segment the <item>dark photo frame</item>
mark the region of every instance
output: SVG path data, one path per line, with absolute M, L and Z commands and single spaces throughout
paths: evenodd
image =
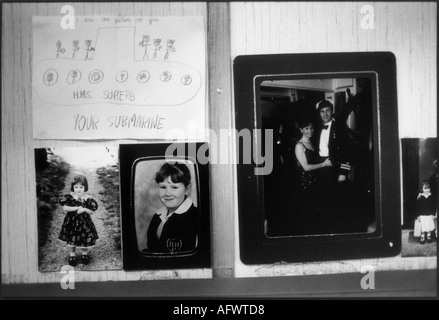
M 211 268 L 210 241 L 209 177 L 209 164 L 197 162 L 197 153 L 200 147 L 207 148 L 205 143 L 168 143 L 166 144 L 126 144 L 120 145 L 119 153 L 120 169 L 122 221 L 122 240 L 123 266 L 125 270 L 182 269 L 205 268 Z M 168 179 L 181 184 L 185 192 L 171 197 L 172 204 L 178 202 L 178 208 L 174 213 L 171 221 L 171 210 L 167 211 L 168 205 L 159 193 L 162 182 L 157 182 L 156 173 L 164 172 Z M 182 166 L 187 168 L 190 181 L 186 187 L 182 182 L 173 180 L 169 177 L 169 172 L 181 178 L 184 172 Z M 168 154 L 170 148 L 178 153 Z M 158 240 L 152 240 L 159 233 Z M 166 216 L 168 220 L 161 219 Z M 184 202 L 179 202 L 178 198 Z
M 338 53 L 290 54 L 237 56 L 234 61 L 234 77 L 236 130 L 251 130 L 252 154 L 265 154 L 266 159 L 271 156 L 266 152 L 274 151 L 272 171 L 267 174 L 256 174 L 256 170 L 262 166 L 255 159 L 248 163 L 244 154 L 246 150 L 238 138 L 238 189 L 240 258 L 244 264 L 317 261 L 394 256 L 401 251 L 401 221 L 398 121 L 395 56 L 389 52 L 373 52 L 369 53 Z M 292 137 L 298 133 L 297 124 L 305 113 L 313 118 L 314 125 L 318 123 L 316 108 L 322 100 L 330 100 L 337 115 L 344 114 L 340 123 L 346 123 L 351 141 L 355 145 L 356 130 L 346 122 L 350 112 L 354 112 L 356 107 L 352 106 L 355 96 L 348 88 L 362 85 L 369 87 L 368 98 L 369 113 L 355 112 L 358 120 L 369 125 L 369 141 L 358 145 L 368 145 L 369 162 L 360 166 L 357 161 L 351 163 L 353 169 L 348 178 L 356 172 L 358 183 L 344 189 L 348 193 L 359 188 L 360 196 L 351 196 L 351 211 L 344 212 L 344 219 L 339 221 L 341 206 L 334 210 L 336 220 L 316 220 L 323 224 L 323 229 L 309 230 L 285 230 L 286 221 L 303 209 L 300 198 L 294 191 L 285 190 L 290 185 L 296 185 L 297 175 L 288 175 L 288 170 L 296 166 L 294 148 L 285 143 L 285 135 Z M 310 102 L 305 106 L 292 102 L 298 102 L 303 92 Z M 280 230 L 270 230 L 270 220 L 278 219 Z M 347 102 L 336 95 L 337 90 L 346 92 Z M 339 229 L 324 229 L 328 221 L 336 227 L 347 224 Z M 264 135 L 265 129 L 273 129 L 273 141 L 269 141 L 270 135 Z M 318 81 L 332 83 L 330 88 L 322 88 L 323 84 L 315 85 Z M 295 82 L 293 86 L 296 90 L 289 90 L 287 94 L 281 93 L 284 88 L 291 88 L 290 82 Z M 302 112 L 298 115 L 287 112 L 295 107 Z M 319 211 L 320 217 L 327 213 L 324 208 Z M 371 179 L 358 179 L 358 173 L 362 175 Z M 352 154 L 358 158 L 361 154 L 358 150 Z M 325 192 L 319 192 L 318 197 L 324 198 Z M 344 103 L 336 105 L 336 100 Z M 262 129 L 262 134 L 258 133 L 258 129 Z

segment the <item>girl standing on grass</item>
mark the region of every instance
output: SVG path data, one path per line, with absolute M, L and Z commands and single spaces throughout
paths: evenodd
M 81 259 L 83 264 L 88 264 L 90 260 L 89 254 L 89 248 L 95 245 L 96 241 L 99 237 L 90 215 L 99 208 L 96 201 L 86 193 L 88 190 L 88 183 L 86 177 L 82 175 L 74 176 L 71 186 L 71 193 L 60 198 L 59 203 L 63 206 L 63 210 L 66 214 L 59 237 L 59 239 L 67 244 L 70 248 L 69 265 L 74 266 L 76 265 L 76 247 L 80 247 L 82 250 L 82 254 Z
M 434 203 L 434 195 L 431 194 L 430 185 L 429 180 L 424 180 L 421 184 L 421 188 L 420 192 L 417 197 L 417 207 L 421 224 L 421 230 L 420 243 L 424 244 L 427 239 L 428 242 L 432 242 L 432 233 L 435 229 L 434 216 L 436 209 Z

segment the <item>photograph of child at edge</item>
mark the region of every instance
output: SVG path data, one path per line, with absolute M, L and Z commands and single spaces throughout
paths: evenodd
M 436 228 L 434 220 L 434 216 L 436 212 L 435 201 L 434 202 L 435 195 L 432 194 L 429 180 L 424 180 L 421 185 L 420 192 L 417 197 L 417 210 L 419 215 L 419 219 L 421 224 L 420 237 L 420 243 L 424 245 L 426 241 L 430 243 L 433 241 L 434 233 Z M 436 233 L 437 236 L 437 230 Z

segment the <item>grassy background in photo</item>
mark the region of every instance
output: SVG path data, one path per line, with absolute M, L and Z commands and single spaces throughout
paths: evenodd
M 117 250 L 121 250 L 121 240 L 120 217 L 119 192 L 119 169 L 115 166 L 105 166 L 97 169 L 96 174 L 97 172 L 98 179 L 103 188 L 99 193 L 102 197 L 101 200 L 107 213 L 104 217 L 103 225 L 109 230 L 109 233 L 114 242 L 115 248 Z
M 49 235 L 51 222 L 53 218 L 53 214 L 58 206 L 58 200 L 61 194 L 61 192 L 65 187 L 65 180 L 70 171 L 70 165 L 64 161 L 62 157 L 48 153 L 46 149 L 35 149 L 36 181 L 38 229 L 38 243 L 39 247 L 43 247 L 46 243 Z

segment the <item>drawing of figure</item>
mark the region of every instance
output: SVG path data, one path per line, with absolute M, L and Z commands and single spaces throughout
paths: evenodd
M 57 82 L 58 78 L 58 74 L 56 70 L 52 69 L 47 69 L 43 76 L 43 81 L 45 85 L 50 86 L 54 85 Z
M 153 59 L 156 59 L 157 57 L 157 52 L 161 49 L 160 42 L 161 44 L 161 39 L 154 39 L 153 44 L 155 46 Z
M 86 60 L 90 59 L 89 56 L 89 52 L 91 51 L 95 51 L 95 48 L 93 47 L 91 47 L 91 42 L 93 41 L 89 40 L 85 40 L 86 50 L 87 51 L 85 59 Z
M 76 52 L 80 49 L 79 46 L 79 41 L 77 40 L 73 40 L 73 52 L 72 59 L 75 59 L 76 57 Z
M 53 73 L 48 73 L 45 79 L 47 84 L 50 85 L 51 83 L 54 79 Z
M 77 78 L 77 74 L 78 75 L 76 70 L 72 72 L 71 77 L 71 83 L 74 83 L 76 78 Z
M 181 79 L 181 83 L 186 86 L 190 84 L 192 81 L 192 77 L 189 75 L 188 74 L 184 75 Z
M 72 84 L 76 83 L 77 82 L 81 79 L 81 75 L 82 75 L 80 71 L 78 70 L 74 70 L 70 71 L 67 77 L 67 83 Z
M 149 61 L 149 57 L 147 51 L 148 46 L 150 46 L 149 42 L 150 40 L 150 36 L 148 35 L 143 35 L 143 39 L 142 40 L 139 44 L 139 46 L 146 48 L 144 54 L 143 58 L 144 60 L 146 56 L 147 61 L 148 59 Z
M 168 60 L 169 58 L 169 52 L 175 52 L 176 50 L 173 46 L 175 42 L 175 40 L 167 40 L 167 44 L 166 53 L 164 59 L 164 60 Z
M 56 58 L 59 58 L 60 52 L 62 55 L 65 51 L 64 47 L 63 49 L 62 47 L 62 43 L 59 41 L 57 41 L 56 45 L 57 49 L 57 53 Z
M 171 72 L 167 71 L 166 71 L 162 73 L 160 77 L 161 81 L 166 82 L 170 81 L 172 77 L 172 76 Z

